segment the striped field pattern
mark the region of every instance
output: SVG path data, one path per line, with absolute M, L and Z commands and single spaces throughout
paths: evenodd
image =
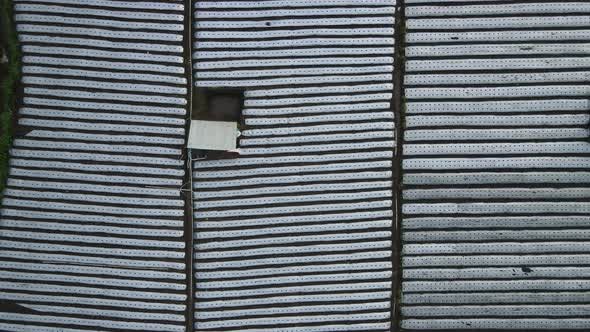
M 1 212 L 0 229 L 0 298 L 4 312 L 0 312 L 0 331 L 185 331 L 186 280 L 184 258 L 183 224 L 184 204 L 180 194 L 184 172 L 181 153 L 184 142 L 186 87 L 183 56 L 184 6 L 181 1 L 39 0 L 15 0 L 15 17 L 22 50 L 24 96 L 19 111 L 19 132 L 11 151 L 10 174 Z
M 406 0 L 407 17 L 405 95 L 407 99 L 403 153 L 404 161 L 402 327 L 409 329 L 541 329 L 590 328 L 590 144 L 588 140 L 588 104 L 590 69 L 590 1 L 462 1 Z
M 242 88 L 245 96 L 245 126 L 239 141 L 240 155 L 237 159 L 203 160 L 194 162 L 196 306 L 196 331 L 390 331 L 392 191 L 391 172 L 394 143 L 394 121 L 390 103 L 392 96 L 394 0 L 274 0 L 270 1 L 196 1 L 193 59 L 196 85 L 201 88 Z
M 18 111 L 18 128 L 11 152 L 10 173 L 0 212 L 0 331 L 40 332 L 109 331 L 186 332 L 188 303 L 194 301 L 194 331 L 303 332 L 361 331 L 382 332 L 405 330 L 518 329 L 543 330 L 590 329 L 590 0 L 405 0 L 403 116 L 399 121 L 394 113 L 394 57 L 395 0 L 193 0 L 148 0 L 14 0 L 18 35 L 22 50 L 22 102 Z M 188 75 L 193 75 L 198 98 L 207 89 L 243 91 L 244 102 L 238 158 L 184 160 Z M 402 157 L 402 298 L 393 295 L 392 243 L 395 218 L 394 174 Z M 193 176 L 194 248 L 185 248 L 185 197 L 181 196 L 185 177 Z M 186 11 L 194 10 L 192 40 L 185 40 Z M 184 42 L 193 42 L 192 73 L 184 71 L 189 60 Z M 402 150 L 396 151 L 395 123 L 403 127 Z M 401 322 L 395 321 L 392 299 L 401 303 Z M 195 265 L 185 266 L 190 249 Z M 185 165 L 192 165 L 193 174 L 185 174 Z

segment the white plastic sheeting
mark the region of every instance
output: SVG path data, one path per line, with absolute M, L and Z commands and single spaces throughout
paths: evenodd
M 141 2 L 62 0 L 17 0 L 15 4 L 15 18 L 23 55 L 23 104 L 18 113 L 21 133 L 14 141 L 10 164 L 10 175 L 4 195 L 0 224 L 0 298 L 4 312 L 0 313 L 0 329 L 10 331 L 77 331 L 81 330 L 138 331 L 185 331 L 186 284 L 183 230 L 184 203 L 179 194 L 184 173 L 181 152 L 184 142 L 186 91 L 182 51 L 184 5 L 179 1 L 151 1 Z
M 590 61 L 587 57 L 590 32 L 586 29 L 590 11 L 588 4 L 578 1 L 497 1 L 406 0 L 407 32 L 405 91 L 407 103 L 403 169 L 403 237 L 402 327 L 408 329 L 545 329 L 590 328 L 590 317 L 587 312 L 590 295 L 589 273 L 590 175 L 588 80 Z
M 194 162 L 196 306 L 195 331 L 391 331 L 391 295 L 392 160 L 394 153 L 394 119 L 390 102 L 392 98 L 394 0 L 311 1 L 196 1 L 195 35 L 193 63 L 197 87 L 227 87 L 244 89 L 244 127 L 239 142 L 240 155 L 237 159 L 203 160 Z

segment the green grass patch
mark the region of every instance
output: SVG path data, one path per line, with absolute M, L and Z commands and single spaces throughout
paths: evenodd
M 20 74 L 20 50 L 18 44 L 13 18 L 13 7 L 12 0 L 0 0 L 0 41 L 2 62 L 0 64 L 0 166 L 0 198 L 5 187 L 8 174 L 8 168 L 9 150 L 12 143 L 13 129 L 13 118 L 16 113 L 16 88 Z

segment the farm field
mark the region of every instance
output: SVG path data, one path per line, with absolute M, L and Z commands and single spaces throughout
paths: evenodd
M 385 331 L 590 330 L 590 105 L 588 101 L 590 69 L 590 1 L 445 0 L 0 0 L 15 26 L 3 18 L 3 47 L 9 51 L 2 79 L 2 144 L 10 150 L 0 212 L 0 331 L 256 331 L 260 332 Z M 189 149 L 194 125 L 221 120 L 238 134 L 224 137 L 224 144 L 236 142 L 236 150 Z
M 83 0 L 23 1 L 14 1 L 14 15 L 21 50 L 23 95 L 18 115 L 18 127 L 10 155 L 10 169 L 2 204 L 0 264 L 0 298 L 8 309 L 0 315 L 0 331 L 72 331 L 81 326 L 101 330 L 138 330 L 183 331 L 186 304 L 185 243 L 183 238 L 184 202 L 178 189 L 182 185 L 184 174 L 183 149 L 187 93 L 183 53 L 184 4 L 177 1 L 128 2 L 98 1 L 91 6 Z

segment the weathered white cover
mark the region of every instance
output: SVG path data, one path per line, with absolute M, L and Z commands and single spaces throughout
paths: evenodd
M 404 137 L 403 246 L 402 327 L 409 329 L 493 329 L 562 330 L 570 328 L 590 329 L 590 267 L 590 141 L 588 137 L 590 77 L 588 2 L 572 1 L 406 0 L 407 29 L 405 95 L 407 99 Z

